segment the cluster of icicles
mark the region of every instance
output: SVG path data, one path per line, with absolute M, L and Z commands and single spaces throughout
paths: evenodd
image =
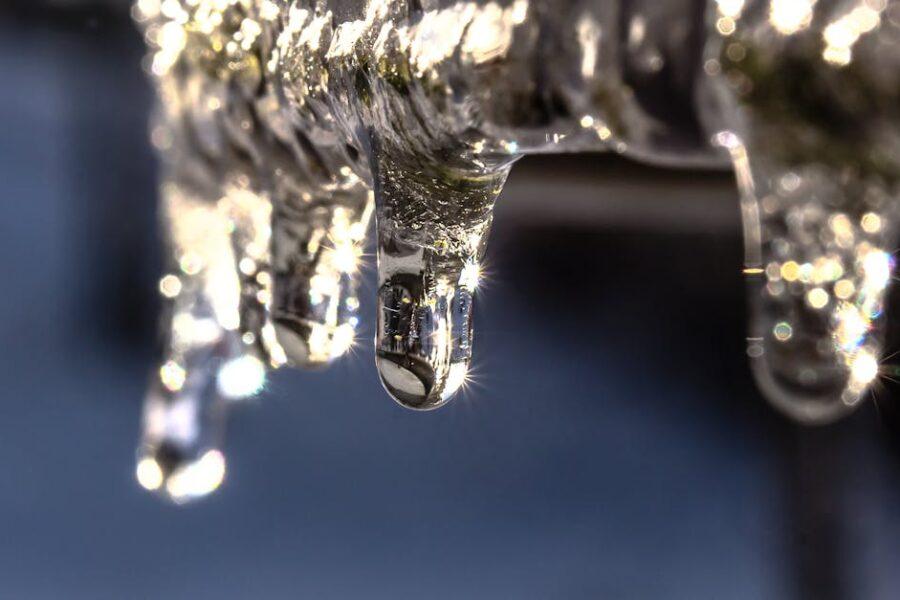
M 762 389 L 776 406 L 802 422 L 826 422 L 852 410 L 879 374 L 882 339 L 879 317 L 891 275 L 900 168 L 900 2 L 857 0 L 138 0 L 133 11 L 150 47 L 146 63 L 160 96 L 150 138 L 162 160 L 161 210 L 171 255 L 159 289 L 166 301 L 164 352 L 147 395 L 137 469 L 139 483 L 179 503 L 203 496 L 220 486 L 226 470 L 221 440 L 227 403 L 260 392 L 269 368 L 326 366 L 357 343 L 357 273 L 371 218 L 375 219 L 378 272 L 376 362 L 385 389 L 405 407 L 424 410 L 443 406 L 464 385 L 472 358 L 472 312 L 495 201 L 516 158 L 529 153 L 611 150 L 643 161 L 688 167 L 732 162 L 741 192 L 752 316 L 747 349 Z

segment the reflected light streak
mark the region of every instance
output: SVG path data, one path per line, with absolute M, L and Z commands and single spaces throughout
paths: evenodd
M 880 12 L 886 7 L 883 3 L 876 8 L 872 8 L 865 4 L 861 4 L 845 15 L 827 26 L 822 35 L 826 46 L 823 52 L 823 59 L 836 66 L 846 66 L 852 61 L 852 48 L 861 36 L 874 30 L 879 26 L 881 18 Z
M 264 388 L 266 379 L 266 369 L 264 363 L 254 356 L 245 355 L 226 362 L 221 367 L 217 375 L 217 386 L 220 393 L 228 399 L 240 399 L 254 396 Z
M 772 26 L 780 33 L 784 35 L 791 35 L 811 25 L 816 0 L 772 0 L 770 5 L 769 20 Z
M 170 360 L 160 367 L 159 374 L 160 380 L 167 389 L 173 392 L 181 390 L 184 385 L 186 378 L 186 372 L 184 368 L 174 361 Z
M 174 502 L 180 503 L 205 496 L 216 490 L 220 486 L 224 479 L 226 471 L 226 465 L 224 457 L 219 450 L 209 450 L 197 461 L 182 467 L 171 474 L 165 484 L 165 490 Z
M 156 460 L 152 458 L 146 457 L 138 461 L 136 468 L 136 476 L 137 480 L 142 487 L 149 491 L 154 491 L 158 489 L 162 486 L 164 478 L 163 472 Z

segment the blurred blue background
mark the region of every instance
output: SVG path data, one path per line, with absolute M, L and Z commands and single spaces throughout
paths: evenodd
M 143 492 L 134 480 L 134 456 L 142 395 L 153 360 L 157 281 L 161 262 L 155 207 L 156 164 L 145 138 L 153 93 L 140 67 L 143 45 L 123 5 L 20 2 L 0 8 L 0 258 L 3 276 L 0 313 L 0 598 L 572 598 L 900 598 L 900 463 L 890 382 L 856 416 L 819 430 L 794 427 L 766 406 L 751 382 L 744 356 L 744 310 L 737 204 L 728 173 L 669 174 L 603 157 L 542 159 L 521 164 L 501 202 L 488 258 L 489 278 L 478 309 L 475 383 L 460 400 L 435 413 L 416 414 L 399 409 L 380 389 L 368 343 L 324 373 L 276 373 L 263 396 L 234 408 L 225 449 L 230 466 L 224 487 L 207 501 L 176 509 Z M 660 189 L 700 185 L 721 215 L 709 223 L 644 226 L 634 217 L 540 218 L 516 207 L 516 194 L 552 175 L 562 203 L 569 180 L 592 186 L 613 179 L 631 207 L 652 206 Z M 373 311 L 369 301 L 362 339 L 371 339 Z

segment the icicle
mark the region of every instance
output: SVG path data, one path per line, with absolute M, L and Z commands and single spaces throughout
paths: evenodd
M 234 224 L 220 202 L 196 189 L 169 181 L 162 185 L 163 210 L 171 251 L 170 270 L 160 281 L 160 292 L 167 302 L 165 323 L 163 360 L 153 377 L 145 402 L 142 439 L 138 454 L 137 478 L 145 488 L 156 491 L 179 503 L 206 495 L 218 487 L 224 477 L 225 461 L 221 450 L 227 402 L 254 395 L 264 387 L 266 366 L 254 353 L 248 352 L 239 332 L 241 321 L 241 288 L 235 264 L 232 239 Z
M 323 365 L 346 353 L 354 343 L 358 319 L 359 300 L 357 295 L 358 275 L 366 231 L 373 207 L 372 193 L 362 185 L 354 184 L 345 190 L 326 193 L 324 198 L 317 199 L 310 194 L 279 205 L 273 220 L 274 294 L 271 310 L 274 335 L 285 354 L 283 359 L 295 366 L 312 366 Z
M 480 267 L 492 219 L 493 206 L 509 171 L 506 164 L 472 173 L 447 164 L 433 164 L 413 158 L 399 158 L 395 152 L 379 151 L 376 155 L 377 241 L 379 282 L 376 344 L 377 366 L 384 387 L 402 405 L 416 409 L 433 409 L 446 403 L 465 382 L 472 355 L 472 313 L 474 296 L 479 283 Z
M 880 9 L 863 6 L 845 12 L 828 3 L 802 0 L 745 3 L 719 1 L 714 24 L 719 40 L 712 45 L 706 69 L 716 76 L 729 128 L 715 138 L 732 156 L 742 197 L 751 315 L 748 350 L 761 388 L 774 405 L 804 423 L 828 422 L 852 410 L 880 375 L 885 293 L 892 276 L 898 220 L 898 117 L 897 68 L 885 69 L 885 61 L 896 61 L 897 54 L 889 48 L 889 39 L 897 34 L 896 26 L 881 26 Z

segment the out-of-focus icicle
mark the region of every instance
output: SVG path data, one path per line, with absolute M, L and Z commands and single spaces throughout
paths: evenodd
M 311 367 L 324 365 L 347 352 L 353 345 L 358 322 L 359 299 L 357 295 L 358 275 L 368 222 L 374 205 L 371 192 L 357 182 L 350 181 L 341 189 L 328 190 L 324 198 L 306 195 L 279 203 L 276 210 L 272 243 L 274 290 L 271 307 L 271 319 L 274 338 L 283 350 L 283 360 L 293 365 Z
M 712 20 L 718 39 L 711 46 L 706 68 L 717 77 L 718 93 L 723 100 L 725 125 L 715 139 L 732 154 L 741 193 L 747 248 L 747 273 L 752 316 L 748 349 L 761 387 L 775 406 L 804 423 L 828 422 L 852 410 L 878 376 L 882 349 L 885 292 L 892 275 L 899 213 L 900 131 L 900 23 L 883 17 L 888 2 L 846 2 L 795 0 L 736 2 L 719 0 Z
M 212 200 L 193 189 L 168 181 L 162 185 L 164 219 L 168 226 L 172 253 L 169 272 L 160 279 L 160 292 L 165 300 L 163 360 L 153 375 L 144 406 L 142 439 L 138 450 L 137 475 L 140 484 L 180 504 L 204 496 L 219 487 L 225 473 L 225 461 L 221 448 L 228 402 L 253 395 L 263 388 L 265 380 L 265 365 L 242 341 L 240 333 L 240 289 L 235 270 L 231 238 L 234 225 L 220 201 Z
M 255 2 L 139 2 L 134 10 L 151 46 L 149 68 L 156 78 L 160 99 L 151 137 L 162 158 L 164 179 L 161 204 L 173 266 L 161 281 L 160 288 L 169 305 L 163 318 L 165 349 L 146 400 L 137 475 L 141 484 L 179 503 L 204 495 L 219 486 L 226 468 L 221 448 L 227 401 L 256 394 L 264 385 L 266 368 L 289 363 L 300 366 L 324 364 L 345 352 L 353 342 L 356 323 L 356 263 L 373 206 L 371 192 L 339 162 L 325 163 L 312 144 L 286 117 L 277 91 L 264 76 L 263 58 L 272 39 L 259 23 L 277 16 Z

